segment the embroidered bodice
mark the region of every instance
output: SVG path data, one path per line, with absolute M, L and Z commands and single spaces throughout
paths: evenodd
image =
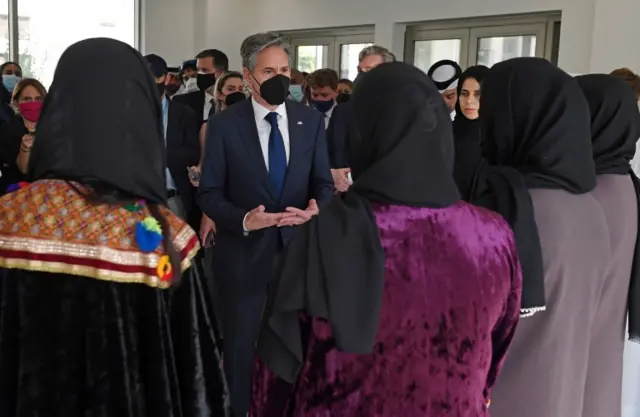
M 171 283 L 166 277 L 167 260 L 162 245 L 149 252 L 144 251 L 136 244 L 136 226 L 150 216 L 149 208 L 143 206 L 136 210 L 129 210 L 120 205 L 102 204 L 91 204 L 66 182 L 57 180 L 43 180 L 25 186 L 0 198 L 0 267 L 68 274 L 109 281 L 125 283 L 141 283 L 152 287 L 167 288 Z M 196 233 L 184 222 L 165 208 L 161 208 L 161 212 L 167 220 L 175 249 L 181 257 L 183 271 L 190 267 L 192 259 L 200 248 Z

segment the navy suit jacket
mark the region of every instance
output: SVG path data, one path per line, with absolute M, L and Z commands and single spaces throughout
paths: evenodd
M 194 229 L 198 230 L 201 217 L 201 213 L 196 204 L 195 198 L 196 190 L 191 183 L 188 176 L 187 167 L 198 165 L 200 158 L 200 146 L 195 113 L 188 107 L 177 102 L 169 101 L 168 114 L 168 122 L 166 136 L 167 160 L 167 166 L 173 178 L 186 212 L 188 222 Z
M 333 183 L 328 158 L 323 115 L 313 109 L 291 101 L 286 101 L 290 148 L 288 168 L 282 195 L 277 199 L 270 182 L 260 143 L 251 99 L 236 104 L 210 118 L 207 125 L 205 156 L 198 194 L 198 203 L 203 212 L 216 222 L 217 229 L 215 251 L 214 272 L 223 292 L 264 292 L 276 256 L 295 231 L 295 227 L 271 228 L 251 232 L 246 236 L 243 230 L 243 221 L 247 212 L 261 205 L 265 206 L 266 212 L 275 213 L 281 212 L 290 206 L 305 209 L 310 199 L 315 198 L 321 207 L 331 200 L 333 193 Z
M 352 112 L 350 102 L 346 102 L 335 107 L 332 113 L 329 124 L 327 128 L 327 138 L 329 159 L 331 168 L 346 168 L 350 167 L 348 159 L 348 134 L 349 136 L 348 125 Z

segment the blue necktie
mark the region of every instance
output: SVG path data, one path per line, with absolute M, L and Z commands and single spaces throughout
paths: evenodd
M 283 190 L 287 168 L 286 152 L 283 138 L 278 126 L 278 114 L 275 112 L 271 112 L 264 118 L 271 124 L 271 130 L 269 138 L 268 150 L 269 168 L 269 177 L 278 198 L 279 198 Z

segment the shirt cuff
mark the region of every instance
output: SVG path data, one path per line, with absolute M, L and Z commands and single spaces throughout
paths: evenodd
M 245 225 L 246 219 L 249 214 L 249 212 L 247 212 L 244 217 L 242 223 L 242 225 L 244 236 L 248 236 L 250 232 L 247 230 Z

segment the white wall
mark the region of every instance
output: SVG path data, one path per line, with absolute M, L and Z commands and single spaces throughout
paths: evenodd
M 206 0 L 141 0 L 142 25 L 141 50 L 143 54 L 155 53 L 161 56 L 171 65 L 179 65 L 185 60 L 196 55 L 198 51 L 196 47 L 196 38 L 204 36 L 202 23 L 206 20 L 200 17 L 207 2 Z
M 146 51 L 154 50 L 166 56 L 169 61 L 180 59 L 201 49 L 215 47 L 227 53 L 231 62 L 231 67 L 237 69 L 240 65 L 239 49 L 243 38 L 252 33 L 268 30 L 286 30 L 366 25 L 375 25 L 375 41 L 390 48 L 401 57 L 404 51 L 404 29 L 407 23 L 414 22 L 552 11 L 562 11 L 562 29 L 560 47 L 559 65 L 568 72 L 583 73 L 597 70 L 606 71 L 624 65 L 640 70 L 640 56 L 637 52 L 636 42 L 640 39 L 640 0 L 334 0 L 180 0 L 146 0 Z M 182 20 L 182 26 L 170 25 L 177 18 Z

